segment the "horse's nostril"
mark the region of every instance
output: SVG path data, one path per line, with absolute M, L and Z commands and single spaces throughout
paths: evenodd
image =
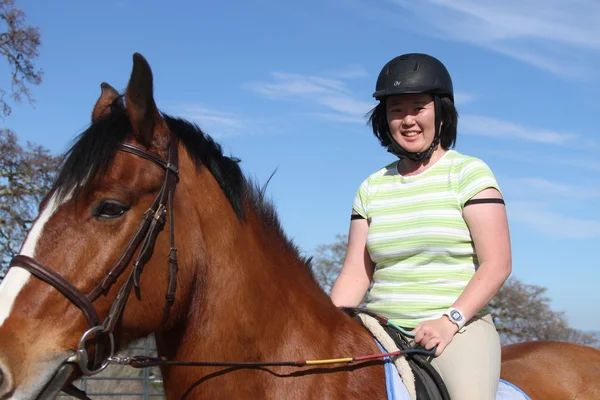
M 11 398 L 11 394 L 14 389 L 12 377 L 8 370 L 7 370 L 5 365 L 0 362 L 0 399 L 4 399 Z

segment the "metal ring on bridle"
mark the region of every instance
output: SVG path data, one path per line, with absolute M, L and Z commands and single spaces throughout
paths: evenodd
M 103 326 L 96 326 L 85 332 L 81 338 L 76 353 L 67 360 L 67 362 L 76 363 L 79 367 L 84 376 L 89 376 L 97 374 L 104 370 L 111 362 L 111 359 L 114 354 L 115 345 L 114 342 L 114 337 L 112 332 L 106 333 Z M 110 350 L 108 356 L 97 369 L 93 370 L 88 368 L 89 359 L 85 344 L 89 337 L 99 332 L 108 335 L 110 343 Z

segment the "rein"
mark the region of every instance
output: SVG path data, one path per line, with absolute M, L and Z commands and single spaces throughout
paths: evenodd
M 299 367 L 320 365 L 341 364 L 349 364 L 380 359 L 387 357 L 416 354 L 427 356 L 432 356 L 436 353 L 437 346 L 429 350 L 423 348 L 405 349 L 391 352 L 374 354 L 361 356 L 337 358 L 333 359 L 309 360 L 285 361 L 245 362 L 215 362 L 193 361 L 175 361 L 169 360 L 164 357 L 150 357 L 146 356 L 122 357 L 114 356 L 110 358 L 109 362 L 121 365 L 128 365 L 134 368 L 145 368 L 164 365 L 169 366 L 223 367 L 254 368 L 261 367 L 280 366 Z M 387 326 L 404 336 L 412 338 L 416 336 L 394 323 L 387 318 L 369 311 L 364 310 L 360 310 L 376 319 L 382 325 Z M 354 312 L 359 309 L 355 309 L 350 312 Z
M 214 362 L 192 361 L 172 361 L 168 360 L 164 357 L 149 357 L 145 356 L 123 357 L 112 356 L 109 362 L 122 365 L 128 365 L 134 368 L 145 368 L 163 365 L 170 366 L 185 366 L 208 367 L 230 367 L 249 368 L 279 366 L 299 367 L 334 364 L 349 364 L 380 359 L 387 357 L 416 354 L 431 356 L 435 353 L 435 349 L 430 350 L 420 349 L 397 350 L 398 351 L 360 356 L 331 359 L 304 360 L 292 361 L 241 362 Z

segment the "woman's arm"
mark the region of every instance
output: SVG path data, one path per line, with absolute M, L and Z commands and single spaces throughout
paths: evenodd
M 366 245 L 366 241 L 369 225 L 367 219 L 355 219 L 351 221 L 349 233 L 348 244 L 344 264 L 337 279 L 332 288 L 330 296 L 334 304 L 338 307 L 357 307 L 361 302 L 370 286 L 374 267 L 367 250 Z M 352 215 L 357 215 L 354 211 Z
M 462 293 L 455 302 L 453 306 L 462 311 L 467 321 L 477 314 L 495 295 L 512 271 L 512 259 L 509 230 L 505 206 L 497 203 L 484 203 L 480 204 L 465 205 L 463 215 L 471 233 L 479 263 L 479 267 Z M 491 198 L 502 198 L 500 193 L 496 189 L 488 188 L 475 195 L 472 199 Z
M 479 267 L 460 296 L 452 305 L 463 313 L 465 321 L 469 320 L 488 304 L 510 274 L 512 269 L 511 247 L 506 212 L 504 205 L 496 203 L 483 203 L 464 206 L 463 216 L 470 230 L 479 263 Z M 445 315 L 438 319 L 423 322 L 414 330 L 415 336 L 415 341 L 429 350 L 437 345 L 436 356 L 440 355 L 458 330 L 457 326 Z M 488 188 L 473 196 L 472 199 L 489 198 L 501 198 L 501 194 L 496 189 Z

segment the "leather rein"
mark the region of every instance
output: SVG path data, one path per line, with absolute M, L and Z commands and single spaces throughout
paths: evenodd
M 53 287 L 80 309 L 90 327 L 82 336 L 75 354 L 64 362 L 77 365 L 84 376 L 94 375 L 104 370 L 113 360 L 115 351 L 114 334 L 115 327 L 123 313 L 124 308 L 133 287 L 140 290 L 140 276 L 145 265 L 151 257 L 156 240 L 163 228 L 168 214 L 170 233 L 170 249 L 168 257 L 168 281 L 165 306 L 163 314 L 163 324 L 167 321 L 174 301 L 177 284 L 177 251 L 175 246 L 173 208 L 173 200 L 178 178 L 178 138 L 171 133 L 167 160 L 154 153 L 128 143 L 121 143 L 117 149 L 150 161 L 165 170 L 165 177 L 161 188 L 150 207 L 145 213 L 135 233 L 128 243 L 124 251 L 100 284 L 87 294 L 80 291 L 60 275 L 33 258 L 25 255 L 17 255 L 10 262 L 9 269 L 13 267 L 23 268 L 37 278 Z M 138 252 L 128 277 L 116 296 L 106 318 L 102 323 L 93 304 L 100 296 L 106 295 L 131 262 L 139 247 Z M 61 382 L 50 382 L 53 391 L 58 392 L 66 382 L 70 374 L 60 372 L 66 369 L 61 367 L 52 380 Z M 66 392 L 81 398 L 87 398 L 83 392 L 71 385 L 65 388 Z M 95 359 L 90 363 L 87 347 L 88 342 L 93 339 L 95 346 Z

